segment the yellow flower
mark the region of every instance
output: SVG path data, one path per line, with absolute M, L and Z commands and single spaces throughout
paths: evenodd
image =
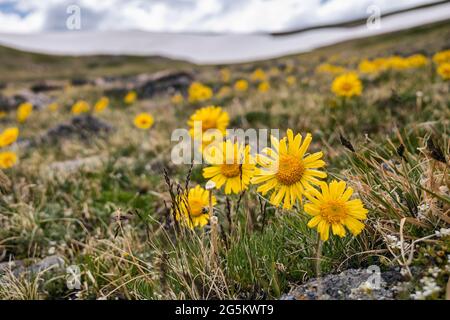
M 190 118 L 187 124 L 190 126 L 190 134 L 193 138 L 202 142 L 202 144 L 207 144 L 211 143 L 214 137 L 214 132 L 207 132 L 208 130 L 213 129 L 217 129 L 221 134 L 225 135 L 227 127 L 230 121 L 228 113 L 225 111 L 223 111 L 221 107 L 213 106 L 207 106 L 196 111 Z M 201 130 L 194 131 L 196 123 L 201 126 Z
M 387 66 L 390 68 L 394 70 L 403 70 L 408 68 L 408 64 L 406 59 L 402 57 L 398 56 L 393 56 L 387 59 Z
M 176 94 L 172 96 L 171 101 L 173 104 L 178 105 L 183 103 L 184 99 L 183 95 L 179 93 L 176 93 Z
M 137 115 L 134 120 L 134 124 L 137 128 L 146 130 L 150 128 L 151 128 L 154 122 L 154 118 L 150 114 L 146 113 L 142 113 L 138 115 Z
M 0 132 L 0 148 L 5 147 L 10 145 L 16 141 L 19 135 L 19 129 L 15 127 L 11 128 L 9 128 L 5 129 L 1 134 Z
M 71 110 L 72 114 L 77 115 L 89 112 L 90 108 L 89 104 L 85 101 L 83 100 L 79 100 L 73 105 Z
M 31 114 L 33 109 L 33 105 L 31 103 L 28 102 L 20 104 L 17 110 L 17 121 L 21 123 L 25 122 Z
M 329 237 L 330 225 L 333 234 L 343 237 L 347 234 L 344 226 L 355 236 L 359 234 L 364 228 L 364 224 L 360 221 L 367 219 L 368 210 L 364 208 L 362 201 L 359 199 L 349 200 L 353 193 L 353 188 L 346 188 L 346 184 L 343 180 L 338 182 L 334 180 L 329 184 L 321 183 L 321 192 L 315 189 L 309 189 L 305 195 L 311 202 L 304 205 L 304 211 L 313 217 L 309 222 L 307 226 L 310 228 L 316 228 L 320 235 L 321 241 L 327 241 Z
M 363 88 L 362 83 L 358 77 L 355 73 L 348 73 L 338 77 L 333 81 L 332 86 L 332 91 L 338 96 L 347 97 L 360 96 Z
M 259 92 L 264 93 L 270 90 L 270 86 L 269 82 L 265 81 L 261 82 L 258 86 L 258 90 Z
M 225 86 L 221 87 L 217 94 L 217 98 L 218 97 L 220 98 L 225 97 L 231 94 L 231 88 L 228 86 Z
M 213 92 L 211 88 L 198 82 L 193 82 L 190 86 L 188 90 L 188 98 L 189 102 L 194 103 L 199 102 L 203 102 L 212 98 L 213 94 Z
M 18 160 L 17 155 L 13 152 L 0 152 L 0 169 L 7 169 L 12 167 L 16 164 Z
M 267 76 L 265 72 L 260 68 L 258 68 L 252 73 L 250 77 L 253 82 L 258 82 L 267 80 Z
M 247 91 L 249 85 L 247 80 L 242 79 L 237 81 L 236 82 L 234 85 L 235 90 L 242 92 Z
M 199 227 L 201 228 L 208 224 L 209 218 L 209 191 L 208 191 L 197 185 L 196 187 L 190 189 L 187 196 L 183 194 L 177 197 L 176 210 L 175 216 L 176 220 L 180 222 L 191 229 L 195 227 Z M 211 203 L 213 207 L 216 203 L 216 198 L 213 196 L 211 196 Z
M 220 189 L 223 185 L 224 187 L 225 194 L 233 193 L 237 194 L 244 190 L 246 190 L 254 173 L 255 164 L 250 155 L 250 145 L 244 146 L 238 143 L 232 143 L 229 139 L 225 142 L 221 142 L 209 146 L 205 152 L 205 159 L 212 165 L 203 169 L 203 177 L 215 183 L 215 188 Z
M 361 61 L 358 67 L 358 69 L 361 73 L 368 74 L 374 74 L 378 73 L 381 69 L 379 65 L 376 63 L 372 61 L 366 59 L 362 61 Z
M 262 167 L 255 170 L 255 175 L 252 180 L 252 184 L 263 184 L 258 187 L 257 191 L 264 195 L 273 190 L 271 194 L 270 201 L 274 206 L 279 206 L 284 198 L 284 204 L 283 208 L 290 209 L 295 204 L 296 200 L 302 201 L 302 196 L 306 189 L 312 188 L 311 185 L 316 185 L 320 183 L 319 178 L 324 178 L 327 176 L 324 171 L 316 170 L 325 166 L 325 162 L 321 159 L 324 153 L 318 152 L 305 156 L 308 148 L 312 140 L 311 134 L 307 134 L 302 143 L 302 137 L 299 133 L 294 137 L 293 130 L 287 129 L 287 136 L 280 140 L 272 136 L 271 138 L 272 148 L 265 148 L 257 157 L 257 162 Z
M 54 112 L 58 111 L 59 107 L 59 105 L 55 102 L 50 104 L 49 104 L 47 108 L 51 111 Z
M 406 58 L 406 61 L 409 68 L 419 68 L 427 65 L 428 63 L 428 58 L 425 56 L 421 54 L 416 54 Z
M 231 74 L 229 69 L 225 68 L 221 69 L 220 72 L 221 78 L 223 82 L 227 83 L 229 82 L 231 78 Z
M 103 111 L 108 107 L 109 103 L 109 99 L 106 97 L 101 97 L 96 103 L 94 107 L 94 112 L 99 113 Z
M 290 86 L 294 86 L 297 82 L 297 80 L 295 76 L 288 76 L 286 79 L 287 84 Z
M 444 63 L 440 65 L 439 66 L 437 70 L 438 74 L 440 75 L 443 80 L 450 80 L 450 63 Z
M 124 103 L 128 105 L 134 104 L 137 99 L 137 93 L 134 91 L 129 91 L 124 98 Z
M 444 50 L 446 51 L 441 51 L 436 53 L 433 57 L 433 61 L 437 64 L 448 63 L 450 63 L 450 50 Z
M 325 63 L 320 65 L 316 68 L 316 72 L 318 73 L 333 74 L 341 74 L 346 72 L 346 69 L 340 66 L 336 66 L 328 63 Z

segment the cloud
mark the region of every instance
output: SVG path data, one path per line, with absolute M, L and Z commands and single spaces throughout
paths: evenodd
M 276 31 L 309 26 L 317 24 L 338 22 L 367 16 L 366 10 L 368 6 L 373 4 L 379 6 L 382 12 L 413 6 L 418 4 L 435 2 L 435 0 L 279 0 L 103 0 L 99 1 L 81 0 L 42 0 L 38 1 L 20 0 L 0 0 L 0 32 L 11 33 L 29 33 L 47 31 L 66 31 L 67 7 L 74 4 L 81 8 L 81 24 L 82 30 L 138 30 L 164 32 L 231 32 L 242 33 Z

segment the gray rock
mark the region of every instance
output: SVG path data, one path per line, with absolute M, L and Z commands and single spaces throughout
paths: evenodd
M 46 271 L 58 271 L 64 270 L 65 265 L 65 261 L 61 257 L 56 255 L 52 255 L 34 263 L 30 263 L 29 261 L 18 260 L 14 261 L 0 263 L 0 276 L 8 272 L 12 272 L 13 275 L 17 277 L 23 274 L 31 275 Z
M 18 106 L 22 103 L 26 102 L 30 102 L 34 108 L 39 109 L 44 108 L 52 102 L 52 101 L 48 96 L 41 92 L 37 93 L 25 90 L 25 91 L 19 93 L 12 96 L 8 96 L 0 95 L 0 111 L 11 111 L 16 110 Z
M 304 284 L 294 288 L 287 294 L 283 295 L 280 299 L 287 300 L 315 300 L 319 299 L 340 300 L 391 300 L 395 298 L 397 292 L 396 288 L 397 284 L 403 281 L 403 277 L 397 269 L 381 272 L 380 286 L 373 289 L 372 282 L 367 280 L 372 276 L 366 269 L 350 269 L 338 274 L 326 275 L 320 281 L 317 279 L 312 279 Z M 318 292 L 319 286 L 321 290 L 321 294 L 319 298 Z

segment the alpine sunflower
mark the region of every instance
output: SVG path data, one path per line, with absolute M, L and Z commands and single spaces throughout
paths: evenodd
M 137 94 L 136 91 L 129 91 L 124 98 L 124 103 L 128 105 L 130 105 L 136 102 L 137 98 Z
M 101 97 L 96 103 L 94 107 L 94 112 L 99 113 L 103 111 L 108 107 L 109 103 L 109 98 L 105 97 Z
M 346 184 L 343 180 L 338 182 L 334 180 L 329 184 L 321 183 L 321 192 L 313 188 L 309 189 L 305 195 L 311 202 L 304 205 L 304 211 L 308 214 L 312 216 L 312 218 L 307 225 L 310 228 L 316 228 L 320 235 L 321 241 L 327 241 L 329 237 L 330 226 L 333 234 L 343 237 L 347 234 L 344 226 L 355 236 L 359 234 L 363 230 L 365 225 L 361 221 L 367 219 L 368 210 L 364 208 L 362 201 L 358 199 L 349 200 L 353 193 L 353 189 L 350 187 L 346 188 Z
M 16 141 L 19 135 L 19 129 L 15 127 L 11 127 L 13 128 L 8 128 L 4 130 L 4 131 L 0 133 L 0 148 L 5 147 L 10 145 Z
M 217 129 L 221 134 L 225 135 L 227 127 L 230 121 L 228 113 L 220 107 L 216 106 L 208 106 L 197 110 L 190 118 L 188 122 L 190 129 L 189 133 L 193 138 L 202 142 L 202 144 L 207 145 L 212 142 L 213 138 L 214 138 L 212 134 L 207 132 L 210 129 Z M 201 132 L 197 132 L 193 129 L 195 129 L 196 122 L 201 122 Z
M 360 96 L 362 92 L 363 88 L 362 83 L 356 73 L 348 73 L 340 76 L 335 79 L 332 84 L 332 91 L 338 96 L 346 97 L 350 98 L 354 96 Z
M 134 124 L 137 128 L 145 130 L 150 129 L 154 122 L 154 120 L 153 116 L 147 113 L 140 113 L 140 114 L 136 116 L 134 120 Z
M 271 138 L 272 148 L 265 148 L 262 153 L 257 155 L 257 163 L 262 167 L 255 169 L 255 175 L 252 180 L 252 184 L 262 184 L 258 187 L 257 191 L 264 195 L 271 191 L 270 203 L 276 206 L 280 206 L 281 202 L 284 200 L 283 208 L 290 209 L 295 204 L 296 200 L 302 201 L 302 197 L 306 189 L 312 188 L 311 185 L 317 185 L 321 182 L 317 178 L 324 178 L 327 176 L 325 172 L 316 170 L 325 166 L 325 162 L 321 159 L 324 153 L 318 152 L 305 156 L 308 148 L 312 140 L 312 136 L 308 133 L 304 139 L 300 134 L 294 135 L 292 129 L 287 129 L 287 136 L 280 140 L 272 136 Z
M 17 110 L 17 121 L 21 123 L 25 122 L 31 114 L 33 109 L 33 105 L 31 103 L 28 102 L 20 104 Z
M 178 196 L 177 200 L 175 216 L 176 220 L 179 221 L 191 229 L 195 227 L 199 227 L 201 228 L 208 224 L 210 218 L 208 209 L 209 207 L 209 199 L 210 195 L 208 191 L 198 185 L 195 187 L 190 189 L 186 197 L 185 194 Z M 216 198 L 211 194 L 211 203 L 213 207 L 216 203 Z
M 224 185 L 225 194 L 233 193 L 237 194 L 244 190 L 246 190 L 254 173 L 255 164 L 250 154 L 250 145 L 245 146 L 236 142 L 235 144 L 229 140 L 209 146 L 205 152 L 205 159 L 212 165 L 203 169 L 203 177 L 213 182 L 218 190 Z
M 450 80 L 450 63 L 444 63 L 440 65 L 439 66 L 437 70 L 438 73 L 443 80 Z
M 83 100 L 79 100 L 72 106 L 71 110 L 72 114 L 77 115 L 89 112 L 90 108 L 89 104 L 87 102 Z
M 16 153 L 8 151 L 4 152 L 0 152 L 0 169 L 7 169 L 12 167 L 17 163 L 18 159 Z

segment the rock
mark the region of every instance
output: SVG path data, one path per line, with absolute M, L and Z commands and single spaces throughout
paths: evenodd
M 388 270 L 380 273 L 381 277 L 380 285 L 378 289 L 372 288 L 371 281 L 367 281 L 373 274 L 369 273 L 366 269 L 350 269 L 338 274 L 327 275 L 322 278 L 320 283 L 317 279 L 312 279 L 306 283 L 292 289 L 289 293 L 282 296 L 281 299 L 286 300 L 315 300 L 319 299 L 340 300 L 391 300 L 395 298 L 397 292 L 396 289 L 397 284 L 403 281 L 403 277 L 397 269 Z M 322 295 L 318 297 L 318 292 L 319 282 L 321 286 Z
M 47 132 L 43 138 L 44 140 L 55 141 L 59 140 L 62 138 L 70 138 L 77 137 L 83 139 L 88 139 L 94 135 L 100 135 L 112 131 L 113 127 L 109 124 L 101 120 L 94 116 L 90 115 L 82 115 L 74 117 L 69 123 L 64 123 L 57 126 L 47 131 Z
M 49 105 L 52 101 L 48 96 L 42 93 L 35 93 L 31 91 L 24 91 L 20 93 L 12 96 L 6 96 L 0 95 L 0 111 L 11 111 L 16 110 L 18 106 L 22 103 L 26 102 L 30 102 L 33 106 L 33 107 L 37 109 L 41 109 Z
M 103 164 L 103 159 L 98 156 L 94 156 L 85 158 L 66 161 L 54 162 L 49 165 L 42 168 L 42 172 L 41 174 L 46 176 L 51 177 L 65 178 L 71 174 L 77 172 L 82 169 L 92 171 L 98 170 Z
M 129 90 L 135 90 L 140 98 L 150 98 L 156 95 L 178 91 L 185 92 L 193 80 L 192 74 L 185 72 L 177 72 L 164 71 L 153 74 L 142 74 L 137 76 L 125 78 L 106 78 L 102 80 L 98 79 L 95 81 L 99 82 L 108 83 L 110 88 L 105 91 L 106 95 L 119 97 L 122 98 Z
M 30 261 L 26 261 L 20 260 L 0 263 L 0 275 L 3 275 L 8 272 L 12 272 L 15 277 L 19 276 L 23 274 L 36 274 L 44 271 L 57 270 L 63 270 L 65 266 L 65 261 L 61 257 L 56 255 L 52 255 L 41 260 L 30 264 Z
M 47 81 L 42 81 L 31 86 L 31 91 L 35 93 L 45 92 L 49 91 L 60 90 L 62 89 L 62 86 L 56 83 Z

